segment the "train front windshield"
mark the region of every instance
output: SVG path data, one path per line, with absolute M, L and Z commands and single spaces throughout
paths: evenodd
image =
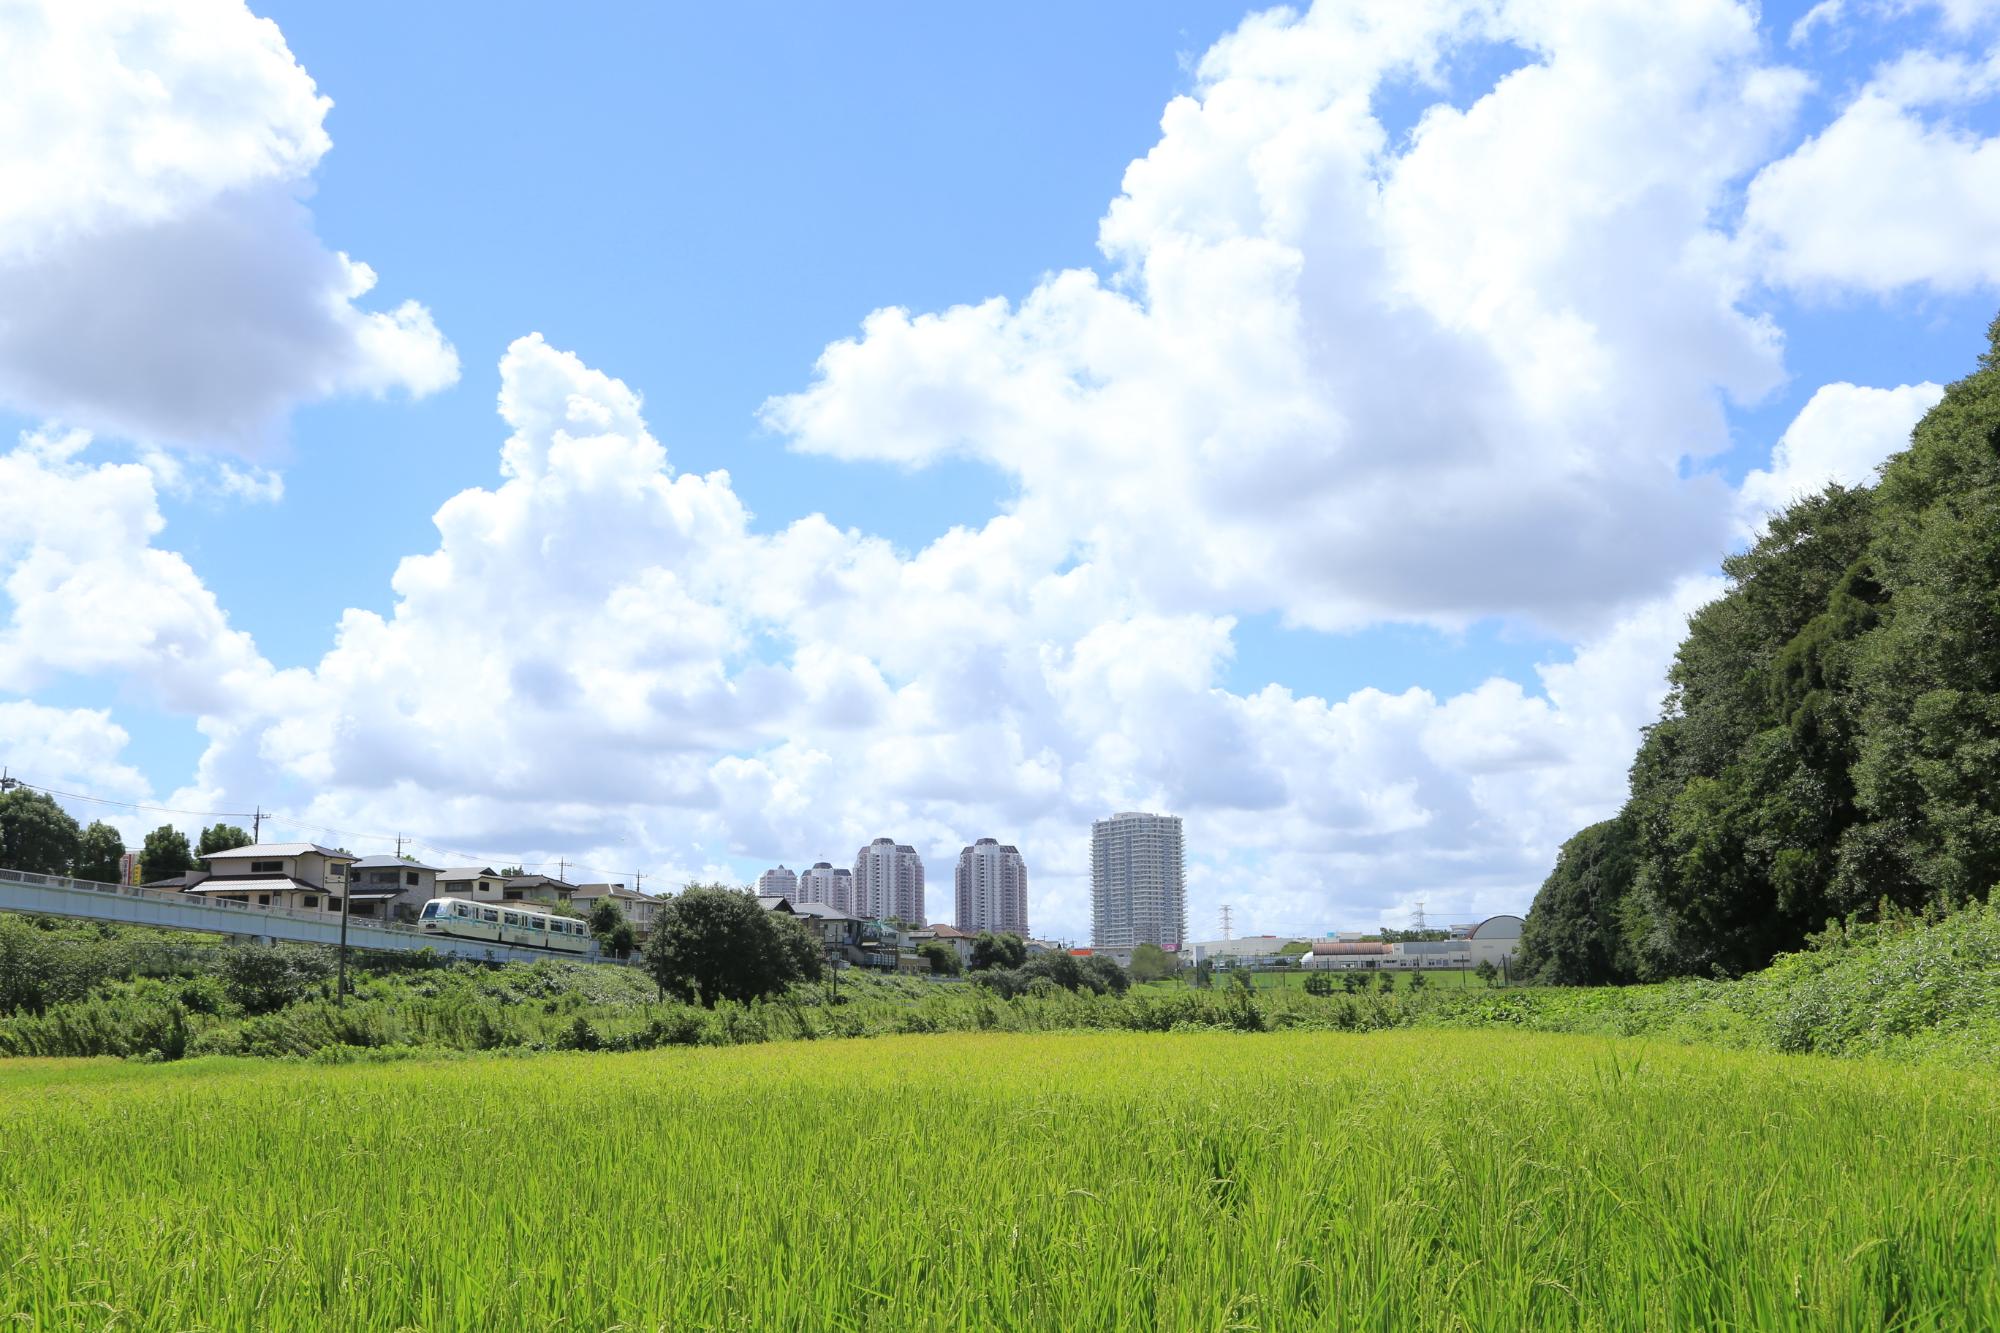
M 432 919 L 440 916 L 440 904 L 434 900 L 426 903 L 420 916 L 426 919 Z

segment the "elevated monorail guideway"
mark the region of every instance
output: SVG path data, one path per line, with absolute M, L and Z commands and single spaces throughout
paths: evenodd
M 131 886 L 86 881 L 0 868 L 0 912 L 31 913 L 255 938 L 266 943 L 285 942 L 337 946 L 341 939 L 339 914 L 268 907 Z M 593 941 L 586 954 L 560 954 L 544 949 L 426 933 L 407 926 L 350 917 L 348 925 L 349 948 L 412 951 L 428 948 L 447 956 L 494 962 L 530 962 L 562 957 L 591 962 L 601 961 Z

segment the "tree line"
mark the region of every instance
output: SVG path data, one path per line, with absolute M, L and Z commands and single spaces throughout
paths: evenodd
M 120 831 L 101 820 L 82 825 L 51 796 L 24 786 L 0 792 L 0 868 L 108 883 L 120 882 L 121 861 L 126 852 Z M 251 844 L 250 834 L 238 826 L 220 822 L 203 829 L 193 847 L 184 832 L 165 824 L 146 835 L 138 858 L 142 882 L 172 877 L 195 868 L 203 856 Z
M 1628 798 L 1618 815 L 1572 836 L 1530 910 L 1519 956 L 1533 979 L 1575 984 L 1745 973 L 1799 947 L 1830 920 L 1894 909 L 1950 908 L 1986 898 L 2000 876 L 2000 319 L 1974 373 L 1952 385 L 1870 487 L 1830 486 L 1775 515 L 1751 548 L 1724 561 L 1728 591 L 1693 615 L 1669 673 L 1669 696 L 1632 762 Z

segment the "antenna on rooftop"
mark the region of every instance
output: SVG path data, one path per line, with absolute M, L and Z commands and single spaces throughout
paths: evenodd
M 1232 938 L 1232 906 L 1226 903 L 1221 906 L 1220 913 L 1221 936 L 1225 941 Z

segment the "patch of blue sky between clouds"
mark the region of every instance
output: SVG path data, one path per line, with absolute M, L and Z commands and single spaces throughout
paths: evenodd
M 1222 683 L 1233 693 L 1249 695 L 1271 684 L 1336 702 L 1369 687 L 1393 694 L 1417 687 L 1441 699 L 1468 691 L 1494 676 L 1513 680 L 1532 696 L 1543 693 L 1536 665 L 1570 660 L 1573 650 L 1560 641 L 1499 620 L 1486 619 L 1457 632 L 1416 625 L 1386 625 L 1339 634 L 1285 626 L 1277 613 L 1238 616 L 1233 638 L 1235 652 Z

